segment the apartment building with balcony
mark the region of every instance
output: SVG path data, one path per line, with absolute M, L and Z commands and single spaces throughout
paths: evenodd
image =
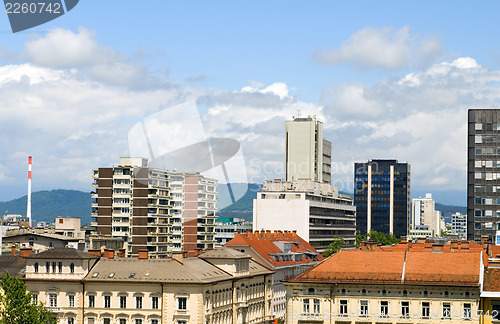
M 190 257 L 207 249 L 213 249 L 215 244 L 214 229 L 217 194 L 217 181 L 195 172 L 178 172 L 148 168 L 147 158 L 121 158 L 118 166 L 94 170 L 92 200 L 92 224 L 99 236 L 117 237 L 123 240 L 128 256 L 138 256 L 139 250 L 147 250 L 150 256 L 154 258 L 167 256 L 174 252 L 186 251 Z

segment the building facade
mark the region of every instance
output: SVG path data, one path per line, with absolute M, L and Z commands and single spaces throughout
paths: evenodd
M 496 230 L 500 229 L 500 222 L 497 221 L 500 214 L 500 158 L 497 157 L 500 155 L 500 109 L 469 109 L 468 114 L 468 163 L 467 168 L 468 172 L 467 189 L 467 234 L 469 240 L 473 239 L 479 242 L 483 237 L 487 237 L 491 241 L 493 240 Z
M 351 247 L 355 246 L 355 234 L 356 208 L 349 196 L 339 194 L 337 187 L 330 184 L 323 184 L 307 180 L 302 180 L 290 182 L 283 182 L 277 180 L 265 182 L 261 193 L 257 193 L 257 197 L 253 202 L 253 231 L 267 230 L 296 231 L 299 236 L 311 244 L 316 250 L 321 252 L 325 250 L 335 237 L 340 237 L 344 238 L 346 245 Z
M 367 323 L 479 323 L 480 296 L 482 273 L 484 269 L 481 251 L 476 253 L 429 253 L 405 251 L 381 252 L 366 252 L 354 250 L 343 250 L 328 259 L 307 272 L 285 282 L 287 289 L 287 324 L 304 323 L 340 323 L 344 324 Z M 455 264 L 461 264 L 459 273 Z
M 215 234 L 216 246 L 222 246 L 234 238 L 237 233 L 244 233 L 252 231 L 252 223 L 247 222 L 243 219 L 233 218 L 227 218 L 219 217 L 215 224 Z
M 355 163 L 354 172 L 354 203 L 356 207 L 356 225 L 357 231 L 365 234 L 373 230 L 385 233 L 393 233 L 396 237 L 407 236 L 410 224 L 410 165 L 407 163 L 400 163 L 396 160 L 372 160 L 362 163 Z
M 410 230 L 414 230 L 421 229 L 421 226 L 427 226 L 428 230 L 432 232 L 430 236 L 440 236 L 442 228 L 441 227 L 441 213 L 435 210 L 435 202 L 431 193 L 426 193 L 425 199 L 420 197 L 412 199 L 412 206 Z
M 94 170 L 94 179 L 92 197 L 92 224 L 99 236 L 119 237 L 124 241 L 128 256 L 137 256 L 140 250 L 148 250 L 150 257 L 164 257 L 176 251 L 187 251 L 190 256 L 194 255 L 200 251 L 213 248 L 215 243 L 214 234 L 214 227 L 217 196 L 217 181 L 197 173 L 177 172 L 148 168 L 147 160 L 142 158 L 121 158 L 119 166 Z
M 273 278 L 273 294 L 272 311 L 275 319 L 284 321 L 286 314 L 286 289 L 282 281 L 295 277 L 324 259 L 313 247 L 294 232 L 270 231 L 238 234 L 230 241 L 225 246 L 229 247 L 247 254 L 259 263 L 264 265 L 275 271 Z
M 317 121 L 315 117 L 309 117 L 303 118 L 298 117 L 286 122 L 286 181 L 308 180 L 315 181 L 322 183 L 331 183 L 331 169 L 332 143 L 323 138 L 323 122 Z
M 467 215 L 463 215 L 457 212 L 457 213 L 451 215 L 451 234 L 459 237 L 463 239 L 467 239 Z
M 56 314 L 59 324 L 196 324 L 202 323 L 215 324 L 271 323 L 274 319 L 270 309 L 272 297 L 272 271 L 251 260 L 249 256 L 228 248 L 219 248 L 192 258 L 183 258 L 181 253 L 174 255 L 174 259 L 149 259 L 141 253 L 140 258 L 115 258 L 113 253 L 107 258 L 101 258 L 72 249 L 54 249 L 26 258 L 25 280 L 28 290 L 32 292 L 34 301 L 43 303 Z

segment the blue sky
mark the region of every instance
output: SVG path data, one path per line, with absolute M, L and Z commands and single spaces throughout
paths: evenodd
M 117 164 L 119 156 L 130 154 L 127 131 L 136 123 L 166 107 L 192 100 L 197 104 L 205 135 L 234 138 L 240 142 L 247 165 L 248 180 L 255 182 L 280 177 L 284 158 L 284 122 L 298 113 L 316 115 L 325 122 L 325 136 L 332 141 L 336 166 L 333 182 L 345 191 L 352 191 L 352 168 L 354 162 L 377 158 L 395 158 L 412 164 L 412 196 L 432 192 L 439 202 L 462 205 L 466 204 L 466 110 L 472 107 L 497 107 L 500 100 L 500 48 L 498 18 L 500 2 L 421 1 L 417 2 L 395 1 L 216 1 L 172 2 L 153 0 L 147 2 L 82 0 L 72 11 L 48 23 L 20 33 L 12 34 L 6 14 L 0 15 L 0 142 L 3 157 L 0 161 L 0 201 L 21 197 L 26 191 L 26 160 L 28 155 L 34 155 L 34 190 L 63 188 L 90 191 L 91 169 Z M 169 135 L 168 142 L 177 140 Z

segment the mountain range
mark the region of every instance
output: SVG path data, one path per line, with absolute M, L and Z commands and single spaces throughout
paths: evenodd
M 40 191 L 32 193 L 32 215 L 35 221 L 39 221 L 54 222 L 54 218 L 59 216 L 68 217 L 77 217 L 81 219 L 83 224 L 90 224 L 91 218 L 91 196 L 89 192 L 85 192 L 73 190 L 58 189 L 49 191 Z M 220 217 L 231 217 L 242 218 L 248 221 L 252 221 L 252 216 L 253 200 L 261 189 L 263 185 L 252 183 L 247 184 L 241 183 L 232 184 L 233 191 L 244 190 L 244 186 L 248 186 L 248 189 L 241 199 L 230 205 L 231 198 L 227 195 L 219 195 L 219 204 L 229 206 L 217 212 Z M 15 214 L 26 215 L 27 195 L 10 201 L 0 202 L 0 214 Z M 452 213 L 459 212 L 462 214 L 466 214 L 468 208 L 460 206 L 452 206 L 436 203 L 436 210 L 442 211 L 445 218 L 449 218 Z

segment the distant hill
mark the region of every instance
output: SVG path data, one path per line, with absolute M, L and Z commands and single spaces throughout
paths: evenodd
M 77 217 L 81 219 L 82 224 L 90 224 L 91 204 L 91 197 L 90 193 L 86 192 L 71 190 L 62 190 L 57 190 L 33 192 L 31 200 L 32 202 L 32 216 L 34 220 L 39 221 L 54 222 L 55 217 L 63 216 L 68 217 Z M 27 195 L 17 199 L 5 202 L 0 202 L 0 214 L 18 214 L 26 216 L 27 200 Z
M 86 192 L 71 190 L 63 190 L 59 190 L 32 192 L 32 215 L 36 221 L 54 222 L 54 218 L 59 216 L 74 217 L 78 217 L 82 220 L 82 224 L 90 224 L 91 204 L 91 198 L 90 193 Z M 230 205 L 231 198 L 222 194 L 218 197 L 220 205 L 229 205 L 229 206 L 217 212 L 218 216 L 242 218 L 248 221 L 252 221 L 253 215 L 253 200 L 261 190 L 263 185 L 249 182 L 248 189 L 241 199 Z M 26 215 L 27 195 L 17 199 L 5 202 L 0 202 L 0 216 L 6 213 L 15 214 Z M 436 210 L 443 212 L 443 216 L 448 219 L 452 213 L 459 212 L 463 214 L 467 214 L 467 208 L 460 206 L 452 206 L 436 203 Z M 232 184 L 233 192 L 242 192 L 247 184 Z

